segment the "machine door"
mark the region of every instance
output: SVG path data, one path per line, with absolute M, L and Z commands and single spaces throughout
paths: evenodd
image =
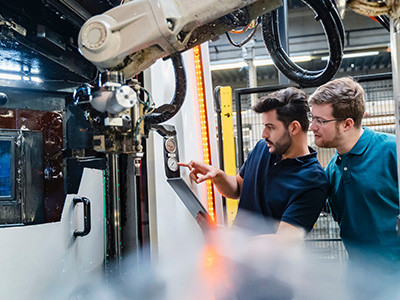
M 0 264 L 2 268 L 0 275 L 0 294 L 3 299 L 71 299 L 83 297 L 86 286 L 102 276 L 103 272 L 104 250 L 104 220 L 103 175 L 101 170 L 89 169 L 84 169 L 80 187 L 77 195 L 67 195 L 62 214 L 61 221 L 36 225 L 23 225 L 15 227 L 6 227 L 0 228 Z M 79 201 L 74 200 L 83 197 L 89 199 L 90 207 Z M 89 225 L 91 225 L 88 232 L 87 214 L 90 209 Z M 85 222 L 85 208 L 86 210 L 86 225 Z M 88 234 L 78 234 L 84 232 Z

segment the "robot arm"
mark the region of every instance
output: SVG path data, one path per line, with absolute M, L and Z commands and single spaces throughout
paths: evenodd
M 79 35 L 79 46 L 81 53 L 101 70 L 121 71 L 126 78 L 130 78 L 149 67 L 158 59 L 187 50 L 208 40 L 215 38 L 233 28 L 238 26 L 241 19 L 247 22 L 280 6 L 281 0 L 187 0 L 183 1 L 169 0 L 133 0 L 110 10 L 103 14 L 90 18 L 83 26 Z

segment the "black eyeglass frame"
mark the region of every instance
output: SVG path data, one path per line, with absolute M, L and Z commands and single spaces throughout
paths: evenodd
M 343 121 L 347 119 L 348 118 L 337 118 L 326 120 L 322 120 L 318 118 L 316 118 L 310 114 L 308 114 L 308 119 L 310 123 L 314 123 L 315 122 L 318 126 L 322 126 L 326 124 L 327 123 L 334 121 Z

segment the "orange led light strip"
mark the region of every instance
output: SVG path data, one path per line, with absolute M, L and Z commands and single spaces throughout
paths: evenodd
M 201 128 L 202 141 L 203 147 L 203 158 L 205 163 L 211 165 L 211 156 L 210 143 L 207 113 L 207 110 L 205 94 L 204 74 L 202 62 L 202 57 L 200 45 L 193 48 L 195 67 L 197 87 L 197 91 L 199 104 L 199 108 Z M 207 192 L 208 206 L 208 210 L 209 214 L 214 221 L 216 221 L 215 209 L 214 190 L 211 180 L 206 181 Z

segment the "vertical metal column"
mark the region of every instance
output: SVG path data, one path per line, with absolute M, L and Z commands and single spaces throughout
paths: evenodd
M 235 90 L 234 93 L 234 97 L 236 109 L 236 113 L 237 133 L 237 142 L 238 148 L 237 164 L 240 169 L 244 162 L 243 147 L 243 139 L 242 126 L 241 105 L 241 94 L 239 90 Z
M 120 154 L 119 161 L 120 169 L 119 167 L 120 183 L 120 203 L 119 207 L 121 211 L 120 218 L 122 245 L 122 258 L 126 258 L 129 254 L 130 262 L 138 261 L 139 240 L 138 223 L 138 191 L 140 188 L 137 182 L 140 177 L 140 172 L 137 176 L 135 163 L 137 158 L 135 154 Z M 133 257 L 134 253 L 137 254 L 135 258 Z
M 121 213 L 120 206 L 120 189 L 118 163 L 119 159 L 117 154 L 113 153 L 114 154 L 107 154 L 106 183 L 106 205 L 105 209 L 106 227 L 106 273 L 110 275 L 119 275 L 121 271 L 121 257 L 122 259 L 121 247 L 122 243 L 121 238 L 121 226 L 120 217 Z
M 394 18 L 391 18 L 390 31 L 391 52 L 392 62 L 393 86 L 393 94 L 395 106 L 395 124 L 396 134 L 397 156 L 397 166 L 398 174 L 400 174 L 400 112 L 400 80 L 399 76 L 400 48 L 400 25 L 399 20 L 395 20 Z M 397 224 L 399 225 L 400 218 L 398 216 Z M 398 233 L 400 236 L 399 226 L 398 227 Z M 400 181 L 399 186 L 400 188 Z
M 254 38 L 247 43 L 242 47 L 242 55 L 248 66 L 247 77 L 247 87 L 252 88 L 257 87 L 257 71 L 256 67 L 254 63 L 255 59 L 255 42 Z M 251 101 L 251 106 L 255 105 L 258 99 L 256 94 L 252 94 L 250 95 Z

